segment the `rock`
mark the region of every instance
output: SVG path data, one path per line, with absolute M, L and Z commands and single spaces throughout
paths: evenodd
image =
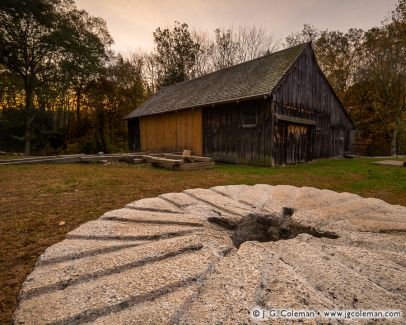
M 61 226 L 65 225 L 67 223 L 64 221 L 60 221 L 58 225 Z
M 362 198 L 358 195 L 304 187 L 257 185 L 235 185 L 185 191 L 181 193 L 170 193 L 130 203 L 125 208 L 108 212 L 96 220 L 84 224 L 66 235 L 66 239 L 48 248 L 22 286 L 19 303 L 13 319 L 15 324 L 74 324 L 85 323 L 108 324 L 251 324 L 250 312 L 256 306 L 263 308 L 285 308 L 301 310 L 352 309 L 383 310 L 387 309 L 406 310 L 406 207 L 389 205 L 382 200 Z M 399 319 L 390 323 L 402 324 Z
M 406 165 L 406 161 L 394 160 L 383 160 L 379 161 L 373 162 L 373 164 L 385 165 L 390 166 L 405 167 Z

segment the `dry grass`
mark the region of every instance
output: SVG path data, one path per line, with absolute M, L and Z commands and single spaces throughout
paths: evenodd
M 132 166 L 123 164 L 103 165 L 91 164 L 0 166 L 0 232 L 1 236 L 0 277 L 0 323 L 8 323 L 16 306 L 18 293 L 22 283 L 33 267 L 38 256 L 49 246 L 63 239 L 65 234 L 85 222 L 97 218 L 106 211 L 122 207 L 125 204 L 138 199 L 156 196 L 162 193 L 180 191 L 189 188 L 231 184 L 253 184 L 257 183 L 280 184 L 289 184 L 299 186 L 311 186 L 339 191 L 350 191 L 361 195 L 381 198 L 391 203 L 406 205 L 406 168 L 391 167 L 371 165 L 368 159 L 358 160 L 326 160 L 308 164 L 277 168 L 267 168 L 232 165 L 220 165 L 211 170 L 177 172 L 153 169 L 147 166 Z M 62 226 L 58 226 L 61 221 L 67 222 Z

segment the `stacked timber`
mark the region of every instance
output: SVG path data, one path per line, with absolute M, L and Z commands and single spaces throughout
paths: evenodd
M 155 167 L 171 169 L 176 170 L 191 170 L 212 168 L 215 166 L 215 162 L 210 158 L 206 157 L 194 156 L 187 156 L 175 154 L 152 154 L 148 155 L 142 155 L 143 159 L 150 164 Z
M 210 158 L 207 157 L 193 156 L 188 153 L 184 155 L 178 154 L 163 154 L 151 153 L 152 154 L 139 153 L 100 154 L 94 155 L 83 155 L 85 154 L 52 156 L 35 157 L 7 160 L 0 160 L 0 165 L 40 164 L 73 163 L 85 163 L 96 162 L 107 163 L 111 161 L 117 161 L 135 164 L 150 163 L 152 166 L 176 170 L 190 170 L 211 168 L 215 166 L 214 161 Z

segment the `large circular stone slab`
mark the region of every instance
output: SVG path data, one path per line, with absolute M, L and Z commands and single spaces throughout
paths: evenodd
M 97 220 L 86 223 L 68 234 L 65 240 L 48 248 L 24 283 L 14 318 L 15 324 L 78 324 L 85 323 L 108 324 L 242 324 L 253 323 L 249 313 L 255 305 L 263 308 L 321 310 L 331 309 L 406 310 L 406 207 L 394 206 L 377 199 L 366 199 L 350 193 L 341 193 L 304 187 L 257 185 L 253 186 L 237 185 L 187 190 L 181 193 L 171 193 L 134 202 L 121 209 L 108 212 Z

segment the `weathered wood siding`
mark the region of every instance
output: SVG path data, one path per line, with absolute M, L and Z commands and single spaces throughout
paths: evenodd
M 143 117 L 140 118 L 140 143 L 141 151 L 172 152 L 181 151 L 185 149 L 192 150 L 193 155 L 202 155 L 203 152 L 202 147 L 202 115 L 201 110 L 186 110 L 188 111 L 183 111 L 151 116 Z
M 203 110 L 203 133 L 204 155 L 211 157 L 218 161 L 264 165 L 272 165 L 271 148 L 272 113 L 269 99 L 263 99 L 261 100 L 249 101 L 220 105 Z M 257 122 L 256 126 L 248 127 L 244 127 L 242 122 L 244 110 L 257 110 Z
M 305 161 L 342 155 L 344 151 L 349 150 L 352 140 L 352 124 L 319 68 L 311 49 L 307 47 L 273 92 L 273 102 L 275 113 L 287 116 L 297 117 L 316 121 L 315 127 L 305 126 L 299 133 L 295 132 L 291 123 L 275 120 L 275 127 L 274 140 L 276 145 L 273 155 L 276 165 L 294 163 L 303 161 L 303 156 Z M 299 149 L 293 156 L 288 153 Z M 285 136 L 280 136 L 283 131 Z M 292 145 L 297 147 L 292 150 Z M 287 131 L 290 127 L 292 132 Z M 303 132 L 307 133 L 305 137 Z

